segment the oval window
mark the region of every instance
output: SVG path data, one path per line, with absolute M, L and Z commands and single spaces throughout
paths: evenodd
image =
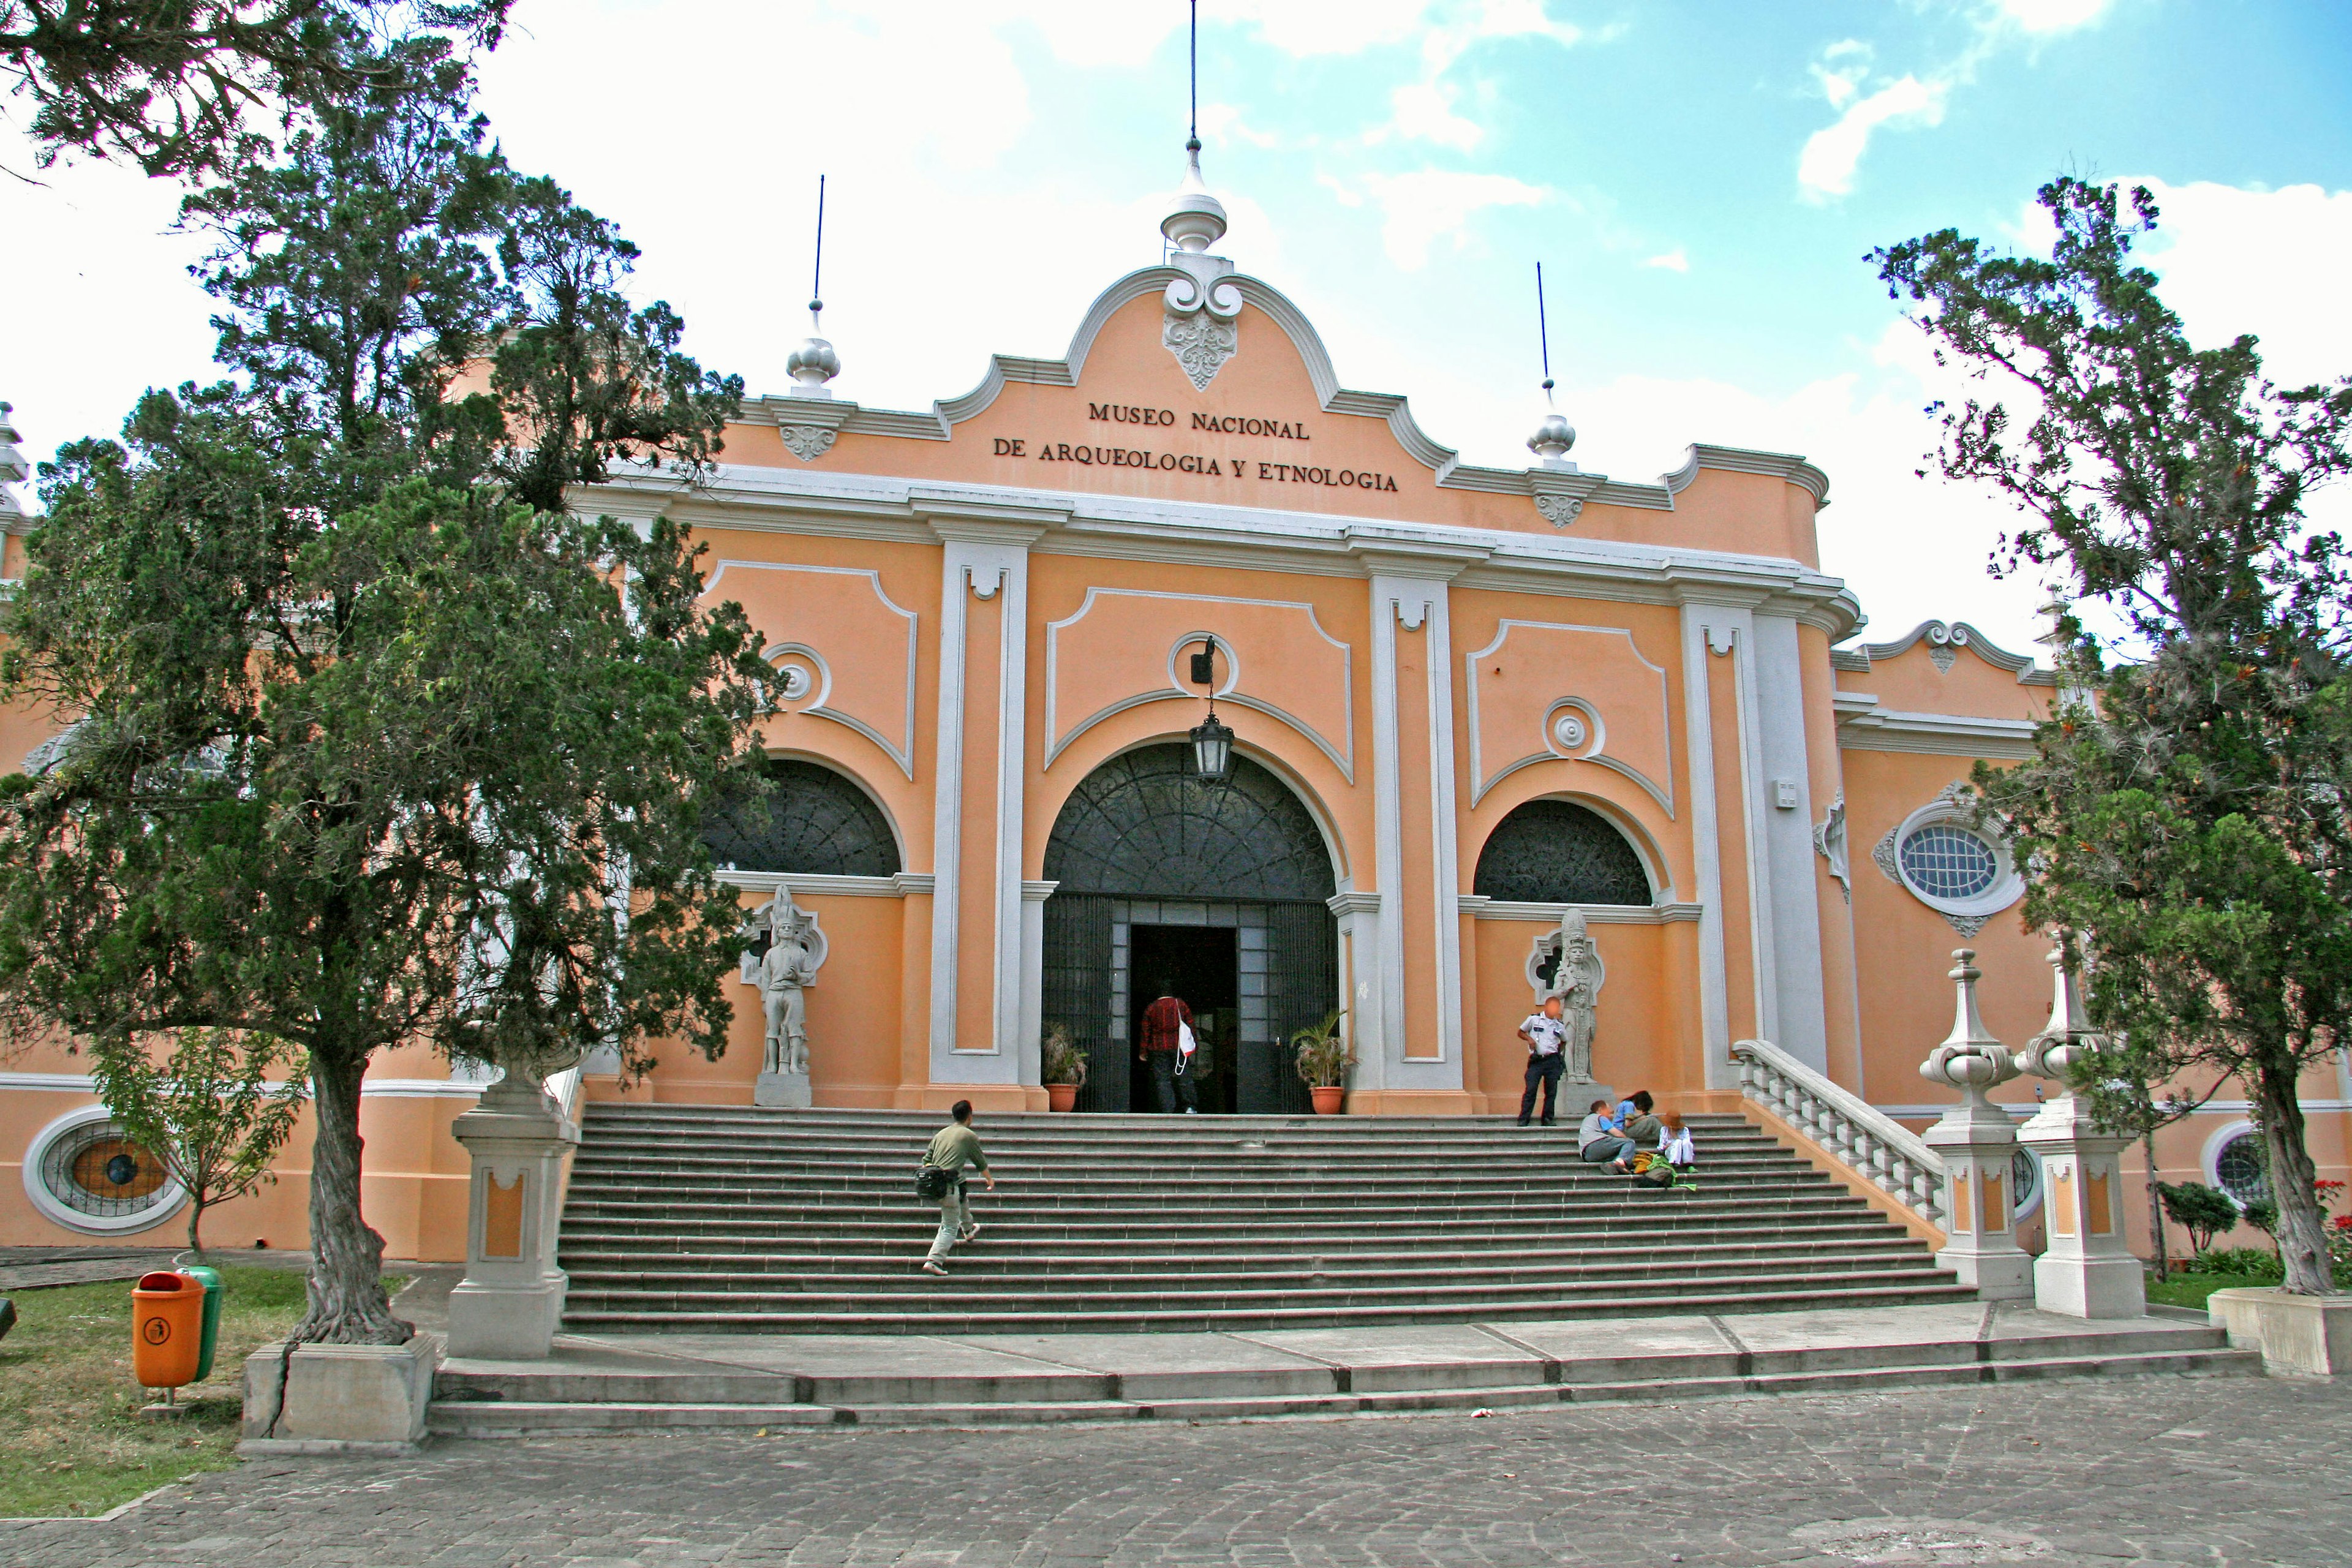
M 2220 1187 L 2242 1206 L 2266 1200 L 2270 1196 L 2265 1157 L 2259 1136 L 2249 1131 L 2229 1140 L 2215 1158 L 2215 1173 Z
M 2000 860 L 1993 848 L 1974 832 L 1948 822 L 1929 824 L 1916 830 L 1902 842 L 1898 858 L 1905 879 L 1922 895 L 1932 900 L 1963 900 L 1973 899 L 1990 889 L 2000 874 Z

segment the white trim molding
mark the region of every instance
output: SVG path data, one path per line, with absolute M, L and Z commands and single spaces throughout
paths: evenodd
M 1650 925 L 1700 922 L 1702 908 L 1696 903 L 1667 902 L 1646 906 L 1535 902 L 1495 900 L 1483 895 L 1465 894 L 1458 896 L 1459 911 L 1480 921 L 1517 921 L 1557 925 L 1570 910 L 1580 911 L 1589 924 Z
M 1884 710 L 1877 706 L 1877 698 L 1862 693 L 1839 693 L 1833 703 L 1838 715 L 1838 746 L 1843 750 L 1948 755 L 1999 761 L 2022 761 L 2034 757 L 2037 722 L 2031 721 Z

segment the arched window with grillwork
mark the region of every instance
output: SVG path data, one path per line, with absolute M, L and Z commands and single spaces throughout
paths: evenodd
M 1234 756 L 1229 780 L 1212 784 L 1194 775 L 1189 747 L 1173 744 L 1144 747 L 1112 759 L 1080 781 L 1057 816 L 1045 855 L 1044 874 L 1066 892 L 1156 898 L 1258 900 L 1326 900 L 1337 889 L 1330 855 L 1316 825 L 1300 799 L 1269 771 L 1245 757 Z
M 1620 829 L 1600 814 L 1585 806 L 1553 799 L 1536 799 L 1518 805 L 1496 827 L 1481 851 L 1474 879 L 1474 892 L 1500 901 L 1649 906 L 1654 900 L 1650 879 L 1640 855 Z
M 724 792 L 704 816 L 703 837 L 720 868 L 799 875 L 893 876 L 902 868 L 896 839 L 881 809 L 857 784 L 830 768 L 797 759 L 769 759 L 765 768 L 772 790 L 762 797 L 741 788 Z

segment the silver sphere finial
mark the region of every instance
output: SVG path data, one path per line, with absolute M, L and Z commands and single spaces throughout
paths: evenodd
M 832 395 L 825 384 L 840 372 L 840 360 L 832 344 L 819 334 L 823 300 L 812 299 L 809 307 L 811 314 L 811 334 L 788 356 L 787 370 L 795 384 L 790 392 L 796 396 L 828 398 Z

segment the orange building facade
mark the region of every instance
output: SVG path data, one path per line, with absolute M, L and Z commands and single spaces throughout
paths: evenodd
M 2047 939 L 2020 928 L 2016 867 L 1950 800 L 1978 759 L 2019 759 L 2055 691 L 2050 674 L 1957 624 L 1864 645 L 1862 605 L 1818 558 L 1815 520 L 1830 481 L 1801 458 L 1697 444 L 1674 474 L 1633 483 L 1580 470 L 1563 422 L 1548 419 L 1523 469 L 1475 468 L 1422 431 L 1402 396 L 1345 389 L 1310 322 L 1282 293 L 1210 254 L 1223 218 L 1194 181 L 1168 221 L 1169 263 L 1119 279 L 1087 311 L 1063 360 L 995 358 L 977 388 L 921 413 L 873 410 L 830 393 L 831 347 L 804 344 L 791 393 L 747 400 L 710 483 L 692 489 L 647 473 L 579 495 L 581 510 L 688 522 L 709 547 L 709 596 L 745 605 L 777 672 L 763 735 L 779 788 L 769 814 L 721 818 L 712 847 L 750 914 L 783 890 L 821 938 L 804 997 L 809 1094 L 822 1106 L 1044 1110 L 1043 1039 L 1063 1030 L 1090 1062 L 1079 1112 L 1149 1109 L 1153 1087 L 1134 1059 L 1137 1014 L 1162 989 L 1187 996 L 1207 1047 L 1196 1089 L 1202 1111 L 1304 1112 L 1286 1039 L 1336 1009 L 1353 1050 L 1350 1115 L 1516 1113 L 1528 1052 L 1518 1035 L 1572 910 L 1600 954 L 1591 1089 L 1568 1085 L 1564 1120 L 1603 1089 L 1695 1109 L 1738 1108 L 1735 1041 L 1759 1037 L 1915 1126 L 1941 1108 L 1916 1067 L 1951 1026 L 1951 950 L 1978 949 L 1986 1022 L 2017 1047 L 2048 1017 Z M 1 1244 L 171 1240 L 169 1188 L 108 1183 L 109 1130 L 75 1058 L 29 1046 L 0 1066 Z M 463 1258 L 468 1162 L 447 1129 L 480 1085 L 416 1048 L 379 1058 L 364 1100 L 368 1213 L 395 1257 Z M 590 1058 L 585 1094 L 744 1104 L 759 1092 L 764 1020 L 747 963 L 730 1050 L 715 1063 L 678 1049 L 634 1084 Z M 306 1129 L 288 1147 L 278 1184 L 217 1212 L 213 1240 L 302 1246 Z M 2243 1114 L 2224 1102 L 2165 1135 L 2167 1180 L 2240 1175 Z M 2340 1072 L 2308 1088 L 2321 1163 L 2340 1168 L 2352 1089 Z M 1229 778 L 1199 779 L 1187 738 L 1211 704 L 1235 734 Z M 0 748 L 14 764 L 50 732 L 43 716 L 3 714 Z

